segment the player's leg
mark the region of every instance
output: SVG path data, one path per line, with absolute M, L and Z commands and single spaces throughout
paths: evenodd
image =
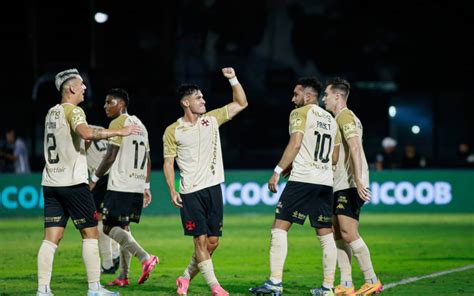
M 98 219 L 99 241 L 98 239 L 101 262 L 101 272 L 107 274 L 115 274 L 115 269 L 112 254 L 112 239 L 103 232 L 102 213 L 103 204 L 104 198 L 107 191 L 108 174 L 99 179 L 96 185 L 92 191 L 93 196 L 95 205 L 97 210 L 99 214 Z
M 333 187 L 321 185 L 312 185 L 313 189 L 307 199 L 306 205 L 307 207 L 305 210 L 309 215 L 311 226 L 315 228 L 316 234 L 321 246 L 322 252 L 322 258 L 323 280 L 321 287 L 310 290 L 312 295 L 333 295 L 334 281 L 337 262 L 337 250 L 332 229 L 333 199 L 332 188 Z
M 344 213 L 347 207 L 347 200 L 348 194 L 345 190 L 341 190 L 334 193 L 334 198 L 333 227 L 334 235 L 336 243 L 337 251 L 337 260 L 338 266 L 340 270 L 340 284 L 335 287 L 335 292 L 336 296 L 351 295 L 355 292 L 355 289 L 352 280 L 352 251 L 349 245 L 342 237 L 339 224 L 338 217 L 339 213 Z
M 158 257 L 150 254 L 144 250 L 142 246 L 139 244 L 128 230 L 128 226 L 130 222 L 139 222 L 141 211 L 143 204 L 143 198 L 141 194 L 108 191 L 106 195 L 104 203 L 104 232 L 108 235 L 133 256 L 140 260 L 142 264 L 142 273 L 138 281 L 138 284 L 142 284 L 146 281 L 158 262 Z M 127 258 L 123 258 L 125 263 Z
M 359 218 L 360 210 L 364 203 L 359 197 L 355 188 L 350 188 L 349 203 L 348 205 L 350 210 L 344 215 L 338 215 L 341 237 L 349 244 L 353 254 L 356 259 L 365 279 L 365 284 L 360 289 L 355 292 L 358 294 L 365 295 L 369 295 L 380 292 L 383 288 L 381 283 L 374 270 L 369 249 L 360 235 L 358 231 L 359 225 Z
M 37 295 L 45 296 L 52 295 L 50 285 L 52 274 L 53 264 L 55 253 L 61 239 L 62 239 L 69 215 L 64 209 L 61 198 L 57 193 L 56 188 L 44 186 L 43 188 L 44 198 L 44 237 L 38 252 L 37 260 L 38 280 L 38 284 Z

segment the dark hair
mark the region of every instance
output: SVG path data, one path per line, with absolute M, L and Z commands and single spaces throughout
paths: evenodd
M 296 84 L 296 85 L 300 85 L 304 87 L 305 88 L 309 87 L 313 89 L 316 93 L 316 97 L 318 98 L 322 91 L 323 87 L 322 83 L 315 77 L 303 77 L 299 79 L 298 80 Z
M 344 93 L 344 97 L 348 98 L 347 97 L 350 92 L 351 88 L 350 83 L 346 80 L 342 78 L 338 77 L 334 77 L 336 78 L 329 79 L 326 83 L 326 87 L 327 86 L 331 85 L 331 89 L 334 90 L 338 90 Z
M 109 96 L 111 96 L 118 99 L 122 99 L 125 103 L 127 107 L 129 104 L 129 95 L 124 89 L 118 88 L 113 88 L 108 91 L 106 95 Z
M 177 99 L 181 101 L 184 97 L 189 95 L 195 92 L 195 91 L 199 91 L 200 89 L 197 85 L 189 84 L 182 84 L 178 87 L 177 92 Z

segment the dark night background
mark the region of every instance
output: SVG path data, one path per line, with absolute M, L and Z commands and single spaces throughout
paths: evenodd
M 232 121 L 220 128 L 226 168 L 271 168 L 277 163 L 288 140 L 288 116 L 292 108 L 291 98 L 295 81 L 299 76 L 316 75 L 324 82 L 333 76 L 343 76 L 354 86 L 348 103 L 364 124 L 364 145 L 369 162 L 373 162 L 383 137 L 390 136 L 398 140 L 399 153 L 403 152 L 403 145 L 411 143 L 427 158 L 427 167 L 446 167 L 456 165 L 458 144 L 464 141 L 473 146 L 474 117 L 471 110 L 473 94 L 473 10 L 468 7 L 468 1 L 285 1 L 198 1 L 113 1 L 109 0 L 55 1 L 21 1 L 2 3 L 2 18 L 0 27 L 2 54 L 0 75 L 1 87 L 0 128 L 15 128 L 19 136 L 25 140 L 30 150 L 32 168 L 37 171 L 42 169 L 43 120 L 47 110 L 61 100 L 52 79 L 57 72 L 76 66 L 84 75 L 89 92 L 82 106 L 90 124 L 109 125 L 102 108 L 107 89 L 114 87 L 125 88 L 131 95 L 130 113 L 142 119 L 149 131 L 154 169 L 162 169 L 162 135 L 166 127 L 183 114 L 173 93 L 181 82 L 193 82 L 202 87 L 209 111 L 231 101 L 231 88 L 219 70 L 223 67 L 232 65 L 247 94 L 249 107 Z M 96 12 L 107 13 L 109 18 L 106 23 L 96 23 L 93 18 Z M 389 105 L 397 107 L 397 114 L 392 119 L 388 114 Z M 411 125 L 420 126 L 420 133 L 416 135 L 411 132 Z

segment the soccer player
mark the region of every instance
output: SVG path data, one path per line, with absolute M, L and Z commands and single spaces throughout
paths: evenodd
M 368 247 L 358 233 L 360 209 L 370 199 L 368 166 L 362 144 L 363 128 L 361 122 L 351 110 L 347 108 L 347 102 L 350 91 L 349 81 L 339 78 L 328 80 L 323 100 L 327 110 L 333 113 L 342 136 L 342 146 L 340 150 L 340 159 L 337 164 L 334 174 L 334 215 L 333 220 L 338 257 L 338 264 L 341 274 L 341 284 L 336 287 L 335 292 L 339 295 L 370 295 L 378 293 L 384 288 L 374 272 Z M 364 276 L 366 282 L 359 290 L 355 291 L 352 281 L 351 259 L 353 253 Z
M 136 125 L 124 127 L 120 129 L 99 129 L 88 127 L 84 111 L 77 105 L 83 101 L 86 87 L 77 69 L 70 69 L 58 73 L 55 78 L 55 86 L 61 94 L 61 103 L 54 106 L 48 111 L 45 121 L 44 146 L 45 165 L 42 176 L 42 182 L 44 198 L 44 225 L 45 229 L 44 238 L 38 253 L 38 288 L 37 296 L 44 296 L 53 295 L 50 286 L 54 256 L 59 243 L 63 236 L 67 222 L 70 216 L 75 226 L 80 232 L 83 239 L 82 246 L 82 257 L 86 269 L 88 284 L 88 296 L 118 295 L 118 293 L 108 291 L 100 285 L 100 259 L 98 249 L 97 213 L 92 195 L 87 186 L 88 180 L 85 140 L 97 140 L 117 136 L 125 136 L 141 131 Z
M 102 215 L 103 203 L 105 195 L 107 191 L 108 173 L 108 172 L 101 178 L 98 181 L 92 192 L 97 211 L 99 212 L 98 219 L 99 219 L 98 223 L 99 237 L 98 241 L 99 245 L 99 250 L 101 257 L 101 272 L 104 274 L 114 274 L 119 266 L 120 246 L 113 240 L 103 232 Z M 90 143 L 86 153 L 89 176 L 91 177 L 95 172 L 105 155 L 107 150 L 108 142 L 104 139 L 100 140 L 95 140 Z M 96 128 L 103 129 L 103 127 L 90 125 L 91 127 Z
M 291 112 L 289 119 L 290 140 L 268 183 L 268 189 L 276 194 L 278 181 L 283 170 L 288 171 L 288 167 L 292 165 L 290 177 L 277 205 L 275 217 L 271 231 L 270 262 L 270 269 L 271 273 L 269 279 L 261 286 L 250 288 L 250 292 L 256 294 L 268 293 L 274 295 L 280 295 L 283 291 L 282 277 L 284 264 L 287 254 L 287 234 L 293 223 L 304 224 L 308 215 L 312 227 L 316 228 L 316 233 L 323 251 L 323 264 L 324 280 L 321 288 L 312 289 L 311 294 L 316 295 L 333 295 L 332 291 L 336 266 L 336 248 L 333 236 L 331 219 L 332 215 L 333 200 L 332 195 L 333 177 L 332 164 L 337 161 L 338 153 L 334 147 L 340 143 L 340 137 L 337 131 L 337 125 L 331 114 L 318 106 L 318 97 L 322 91 L 322 83 L 315 77 L 305 77 L 298 80 L 293 92 L 292 102 L 296 105 L 296 109 Z
M 103 220 L 103 231 L 121 245 L 120 264 L 121 273 L 118 278 L 107 284 L 111 286 L 125 286 L 129 285 L 128 275 L 132 256 L 138 257 L 142 264 L 142 272 L 137 284 L 143 284 L 148 278 L 158 262 L 158 257 L 150 254 L 141 247 L 131 234 L 129 227 L 130 222 L 139 223 L 142 209 L 150 204 L 152 197 L 150 190 L 150 183 L 151 163 L 149 149 L 148 133 L 142 122 L 135 116 L 127 114 L 127 108 L 129 104 L 129 94 L 123 89 L 116 88 L 108 91 L 106 97 L 104 108 L 107 116 L 112 119 L 109 128 L 121 128 L 135 124 L 141 128 L 141 133 L 127 137 L 114 137 L 110 139 L 106 154 L 91 180 L 90 185 L 92 189 L 96 186 L 96 182 L 110 169 L 102 216 Z
M 190 280 L 200 271 L 212 291 L 213 296 L 229 295 L 220 285 L 215 275 L 211 257 L 219 243 L 219 238 L 222 234 L 223 220 L 223 206 L 222 193 L 220 185 L 224 180 L 223 164 L 219 131 L 220 126 L 234 117 L 248 105 L 245 93 L 237 79 L 233 68 L 223 68 L 222 73 L 229 81 L 232 87 L 233 101 L 225 106 L 206 113 L 206 102 L 199 86 L 184 84 L 178 88 L 178 96 L 185 115 L 166 128 L 163 138 L 164 146 L 164 173 L 173 205 L 180 208 L 181 220 L 185 235 L 193 236 L 195 250 L 190 262 L 182 276 L 178 277 L 176 281 L 178 295 L 187 295 Z M 175 189 L 175 181 L 174 164 L 175 158 L 180 170 L 180 185 L 179 194 Z

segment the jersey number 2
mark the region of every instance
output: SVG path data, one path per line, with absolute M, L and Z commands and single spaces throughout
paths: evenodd
M 52 133 L 48 133 L 47 135 L 47 139 L 48 149 L 47 147 L 48 155 L 48 163 L 53 164 L 55 164 L 59 162 L 59 154 L 55 151 L 56 149 L 56 142 L 55 135 Z M 54 158 L 52 158 L 53 151 L 54 152 L 56 152 L 56 157 Z M 51 139 L 51 144 L 50 142 Z
M 144 167 L 146 158 L 146 150 L 145 145 L 143 141 L 139 142 L 138 143 L 135 139 L 133 142 L 133 145 L 135 145 L 135 151 L 134 164 L 134 168 L 137 169 L 138 167 L 138 160 L 139 146 L 143 146 L 145 150 L 144 152 L 143 159 L 140 168 L 141 171 Z
M 316 139 L 316 145 L 315 149 L 314 156 L 315 161 L 318 161 L 318 159 L 323 163 L 325 163 L 329 162 L 329 155 L 332 142 L 332 137 L 328 134 L 322 134 L 322 135 L 317 131 L 315 131 Z M 326 146 L 328 147 L 327 151 L 325 151 Z M 329 141 L 327 146 L 326 141 Z

